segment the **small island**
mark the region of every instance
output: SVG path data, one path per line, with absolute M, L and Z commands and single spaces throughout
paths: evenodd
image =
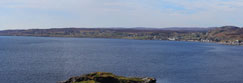
M 145 77 L 145 78 L 129 77 L 118 76 L 111 73 L 105 72 L 96 72 L 92 73 L 79 76 L 72 77 L 65 81 L 59 82 L 57 83 L 156 83 L 156 79 L 154 78 Z

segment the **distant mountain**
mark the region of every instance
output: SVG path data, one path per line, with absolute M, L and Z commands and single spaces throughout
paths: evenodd
M 145 27 L 133 27 L 135 28 L 131 28 L 129 29 L 143 30 L 164 30 L 177 31 L 207 31 L 211 29 L 209 28 L 195 27 L 173 27 L 163 28 L 159 28 Z
M 187 31 L 206 31 L 210 30 L 210 28 L 206 28 L 196 27 L 171 27 L 169 28 L 162 28 L 162 30 L 166 30 L 179 31 L 184 31 L 182 30 Z

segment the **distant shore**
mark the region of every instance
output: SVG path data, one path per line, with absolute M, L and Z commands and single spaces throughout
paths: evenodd
M 220 42 L 214 42 L 210 41 L 212 42 L 204 41 L 200 41 L 186 40 L 158 40 L 161 41 L 176 41 L 181 42 L 179 41 L 191 42 L 195 42 L 208 43 L 212 43 L 226 45 L 239 46 L 243 46 L 242 42 L 241 44 L 235 44 Z M 15 37 L 45 37 L 52 38 L 54 37 L 42 36 L 12 36 Z M 126 39 L 128 38 L 100 38 L 103 39 Z M 55 37 L 58 38 L 80 38 L 78 37 Z M 144 40 L 146 39 L 127 39 L 129 40 Z M 86 37 L 84 38 L 89 38 L 90 37 Z M 8 37 L 7 35 L 6 37 Z M 9 37 L 11 37 L 10 35 Z M 81 37 L 83 38 L 85 37 Z
M 122 39 L 126 39 L 147 40 L 160 40 L 181 41 L 188 41 L 201 42 L 216 43 L 228 45 L 243 45 L 243 28 L 232 26 L 222 26 L 224 27 L 219 27 L 200 29 L 195 28 L 185 29 L 178 29 L 180 28 L 172 29 L 162 29 L 134 28 L 64 28 L 44 29 L 39 29 L 19 30 L 10 30 L 0 31 L 0 36 L 25 36 L 46 37 L 62 37 L 83 38 L 103 38 Z

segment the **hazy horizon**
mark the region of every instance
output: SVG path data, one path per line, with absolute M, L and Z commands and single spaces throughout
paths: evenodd
M 9 30 L 22 30 L 37 29 L 58 29 L 73 28 L 86 28 L 90 29 L 94 28 L 93 29 L 99 28 L 103 28 L 106 29 L 104 28 L 110 29 L 114 29 L 112 28 L 117 29 L 136 29 L 134 28 L 140 29 L 144 29 L 142 28 L 147 29 L 171 29 L 169 28 L 174 29 L 181 29 L 179 28 L 184 29 L 198 29 L 196 28 L 201 29 L 211 28 L 220 27 L 224 27 L 222 26 L 215 26 L 211 27 L 59 27 L 45 28 L 23 28 L 9 29 L 1 29 L 0 27 L 0 31 Z M 243 28 L 243 27 L 239 26 L 229 25 L 223 25 L 226 26 L 231 26 L 236 27 Z
M 243 1 L 239 0 L 179 0 L 181 1 L 175 0 L 37 0 L 1 0 L 0 5 L 0 30 L 19 29 L 45 29 L 54 28 L 77 27 L 84 27 L 88 28 L 99 27 L 148 27 L 158 28 L 177 27 L 216 27 L 228 25 L 239 26 L 239 27 L 243 26 L 241 22 L 243 18 L 242 11 L 239 10 L 243 9 Z

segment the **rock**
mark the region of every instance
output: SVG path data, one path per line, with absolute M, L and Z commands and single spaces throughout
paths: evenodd
M 111 73 L 103 72 L 94 72 L 96 73 L 92 73 L 79 76 L 69 78 L 69 79 L 65 81 L 59 82 L 57 83 L 156 83 L 156 79 L 154 78 L 145 77 L 147 78 L 141 78 L 129 77 L 117 76 Z
M 144 80 L 144 83 L 156 83 L 156 79 L 154 78 L 150 78 L 146 77 L 146 78 L 141 79 Z

